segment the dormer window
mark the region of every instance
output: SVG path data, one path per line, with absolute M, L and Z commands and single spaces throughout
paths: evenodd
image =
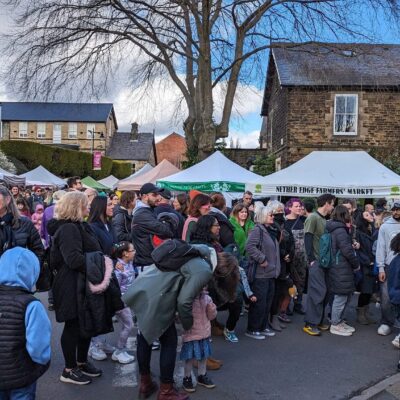
M 334 128 L 334 135 L 354 136 L 357 135 L 358 113 L 358 94 L 339 94 L 335 95 Z

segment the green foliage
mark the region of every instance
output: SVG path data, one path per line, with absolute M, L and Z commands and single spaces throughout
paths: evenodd
M 131 162 L 117 160 L 113 160 L 111 174 L 117 178 L 122 179 L 127 177 L 132 174 L 132 166 Z
M 275 157 L 271 155 L 269 156 L 257 156 L 253 164 L 254 167 L 253 172 L 260 175 L 265 176 L 275 172 Z
M 188 146 L 186 153 L 187 161 L 182 161 L 182 169 L 186 169 L 198 163 L 199 162 L 198 153 L 198 149 L 190 149 Z
M 387 149 L 370 149 L 369 154 L 383 164 L 388 168 L 397 174 L 400 174 L 400 150 L 394 147 L 395 148 L 390 149 L 389 153 Z
M 16 172 L 16 167 L 2 151 L 0 151 L 0 168 L 1 168 L 11 173 L 15 174 Z
M 65 149 L 57 147 L 42 145 L 38 143 L 23 141 L 10 141 L 4 140 L 0 142 L 0 150 L 4 152 L 7 157 L 15 158 L 22 162 L 29 170 L 33 169 L 40 165 L 44 167 L 54 174 L 61 177 L 65 177 L 77 175 L 83 177 L 89 175 L 96 179 L 101 179 L 110 175 L 112 168 L 113 160 L 107 157 L 102 156 L 102 169 L 99 171 L 92 171 L 92 155 L 88 153 Z

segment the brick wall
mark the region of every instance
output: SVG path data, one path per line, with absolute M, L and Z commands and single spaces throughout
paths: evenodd
M 363 150 L 368 151 L 375 148 L 387 148 L 389 152 L 392 147 L 400 147 L 400 93 L 384 91 L 357 91 L 345 89 L 337 90 L 314 90 L 298 88 L 288 90 L 279 88 L 278 92 L 286 92 L 286 104 L 282 104 L 281 96 L 277 96 L 270 102 L 269 109 L 282 108 L 282 113 L 287 115 L 286 125 L 281 121 L 282 126 L 273 129 L 272 152 L 278 157 L 282 157 L 282 167 L 286 167 L 314 150 Z M 338 136 L 333 134 L 334 108 L 335 94 L 358 94 L 358 115 L 357 136 Z M 282 138 L 286 142 L 283 147 L 280 142 Z
M 268 149 L 225 149 L 223 152 L 226 157 L 238 164 L 247 169 L 249 165 L 249 160 L 254 160 L 255 157 L 260 156 L 268 156 Z
M 186 155 L 187 147 L 185 138 L 178 134 L 173 133 L 156 144 L 157 160 L 159 164 L 163 159 L 166 159 L 174 165 L 179 168 L 181 168 L 181 162 L 187 160 Z

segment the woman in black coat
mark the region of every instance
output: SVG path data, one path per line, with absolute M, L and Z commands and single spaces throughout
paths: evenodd
M 91 382 L 90 377 L 100 376 L 103 372 L 87 361 L 88 351 L 91 338 L 83 337 L 80 330 L 79 313 L 82 305 L 80 299 L 84 298 L 84 292 L 78 289 L 79 278 L 86 273 L 86 260 L 85 253 L 101 251 L 99 243 L 88 224 L 83 221 L 88 213 L 88 199 L 83 193 L 75 191 L 65 194 L 57 204 L 55 218 L 48 223 L 48 231 L 52 238 L 52 244 L 50 252 L 50 260 L 56 271 L 53 287 L 54 305 L 57 322 L 65 322 L 64 328 L 61 338 L 61 345 L 65 361 L 65 368 L 60 378 L 61 382 L 83 385 Z
M 89 215 L 88 222 L 99 242 L 103 253 L 111 257 L 113 245 L 117 242 L 113 227 L 109 221 L 109 220 L 113 215 L 113 210 L 114 206 L 109 198 L 104 196 L 98 196 L 93 199 L 90 207 L 90 211 Z
M 357 289 L 360 293 L 358 300 L 357 311 L 357 321 L 361 324 L 366 325 L 374 322 L 368 318 L 368 309 L 371 297 L 374 292 L 376 281 L 376 277 L 373 272 L 374 268 L 374 263 L 375 257 L 373 251 L 373 245 L 377 237 L 377 231 L 374 226 L 374 215 L 367 211 L 365 211 L 356 218 L 356 239 L 360 246 L 357 252 L 360 263 L 360 281 L 357 286 Z
M 331 241 L 333 260 L 332 264 L 329 270 L 329 285 L 330 291 L 334 296 L 331 315 L 331 324 L 330 333 L 342 336 L 351 336 L 355 329 L 346 324 L 343 320 L 343 315 L 346 307 L 350 300 L 351 296 L 355 289 L 354 280 L 354 274 L 359 268 L 359 261 L 352 243 L 352 238 L 349 232 L 351 225 L 351 218 L 347 208 L 342 205 L 338 205 L 334 210 L 331 216 L 331 220 L 327 222 L 326 227 L 327 232 L 331 234 Z
M 214 193 L 211 197 L 211 210 L 209 214 L 216 218 L 220 227 L 219 236 L 219 241 L 222 247 L 224 248 L 230 245 L 235 244 L 234 233 L 234 228 L 225 213 L 226 209 L 226 202 L 224 196 L 220 193 Z

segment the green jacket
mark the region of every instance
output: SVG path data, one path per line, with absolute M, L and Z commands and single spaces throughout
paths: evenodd
M 247 220 L 245 224 L 244 229 L 240 225 L 238 221 L 233 217 L 232 216 L 229 220 L 233 226 L 234 228 L 234 238 L 236 243 L 239 247 L 240 253 L 243 257 L 245 254 L 245 248 L 249 232 L 253 229 L 255 225 L 253 221 L 250 219 Z
M 123 296 L 123 300 L 128 306 L 132 308 L 137 318 L 139 329 L 148 343 L 151 343 L 162 335 L 174 321 L 176 312 L 178 312 L 182 325 L 185 330 L 189 330 L 193 324 L 192 307 L 193 300 L 207 284 L 212 276 L 212 270 L 209 263 L 205 259 L 198 257 L 192 259 L 182 266 L 181 269 L 175 272 L 162 272 L 154 265 L 147 267 L 145 271 L 138 277 Z M 207 246 L 202 246 L 209 255 L 210 251 Z

